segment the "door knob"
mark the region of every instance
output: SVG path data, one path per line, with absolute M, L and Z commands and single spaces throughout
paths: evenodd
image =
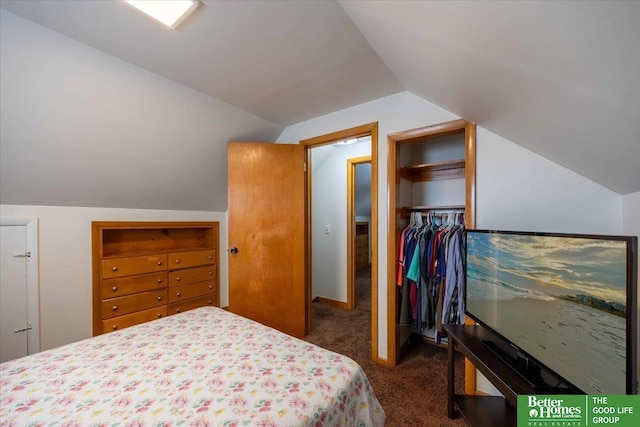
M 237 247 L 231 247 L 230 249 L 230 253 L 235 255 L 236 253 L 237 255 L 238 251 Z

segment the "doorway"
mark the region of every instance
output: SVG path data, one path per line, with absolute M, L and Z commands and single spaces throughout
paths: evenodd
M 378 190 L 377 181 L 377 161 L 378 127 L 376 122 L 368 124 L 300 141 L 305 148 L 305 158 L 309 169 L 313 166 L 312 151 L 320 147 L 332 145 L 339 141 L 346 141 L 364 137 L 370 137 L 371 187 L 371 213 L 370 242 L 372 250 L 371 261 L 371 356 L 373 360 L 378 361 L 378 326 L 377 297 L 378 293 L 377 266 L 377 194 Z M 347 223 L 351 233 L 343 232 L 344 236 L 352 236 L 355 225 L 351 220 L 345 222 L 345 217 L 341 216 L 340 221 L 333 224 L 329 221 L 314 219 L 313 209 L 314 183 L 318 178 L 309 173 L 307 180 L 307 221 L 311 226 L 307 228 L 307 283 L 310 290 L 307 303 L 310 308 L 314 297 L 314 271 L 331 268 L 330 264 L 324 265 L 318 265 L 313 259 L 314 247 L 313 249 L 314 236 L 319 234 L 325 237 L 338 230 L 334 224 Z M 348 282 L 347 265 L 347 259 L 345 255 L 344 262 L 345 268 L 342 270 L 340 280 Z M 345 238 L 341 242 L 343 248 L 350 248 L 353 253 L 353 247 Z M 308 316 L 308 330 L 312 329 L 312 316 Z M 343 299 L 336 300 L 340 303 L 348 299 L 346 294 Z M 344 171 L 344 162 L 341 169 Z M 344 308 L 348 308 L 345 303 Z

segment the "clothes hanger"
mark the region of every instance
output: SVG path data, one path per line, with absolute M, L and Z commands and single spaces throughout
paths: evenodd
M 420 212 L 415 212 L 416 214 L 416 223 L 418 227 L 422 227 L 424 225 L 423 222 L 422 217 L 422 213 Z

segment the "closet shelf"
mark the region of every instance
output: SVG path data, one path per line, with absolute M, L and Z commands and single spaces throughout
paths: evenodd
M 464 158 L 459 160 L 454 160 L 416 165 L 398 168 L 398 173 L 401 178 L 414 182 L 418 182 L 453 179 L 465 179 L 465 162 Z
M 401 207 L 396 210 L 402 214 L 406 214 L 411 212 L 420 211 L 424 211 L 457 210 L 465 210 L 465 205 L 434 205 L 430 206 L 411 206 Z

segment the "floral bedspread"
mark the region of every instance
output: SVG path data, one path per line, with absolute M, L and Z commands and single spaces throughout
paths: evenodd
M 205 307 L 85 340 L 12 361 L 0 364 L 0 425 L 93 426 L 384 426 L 385 415 L 361 367 L 349 358 L 297 339 L 247 319 L 214 307 Z

